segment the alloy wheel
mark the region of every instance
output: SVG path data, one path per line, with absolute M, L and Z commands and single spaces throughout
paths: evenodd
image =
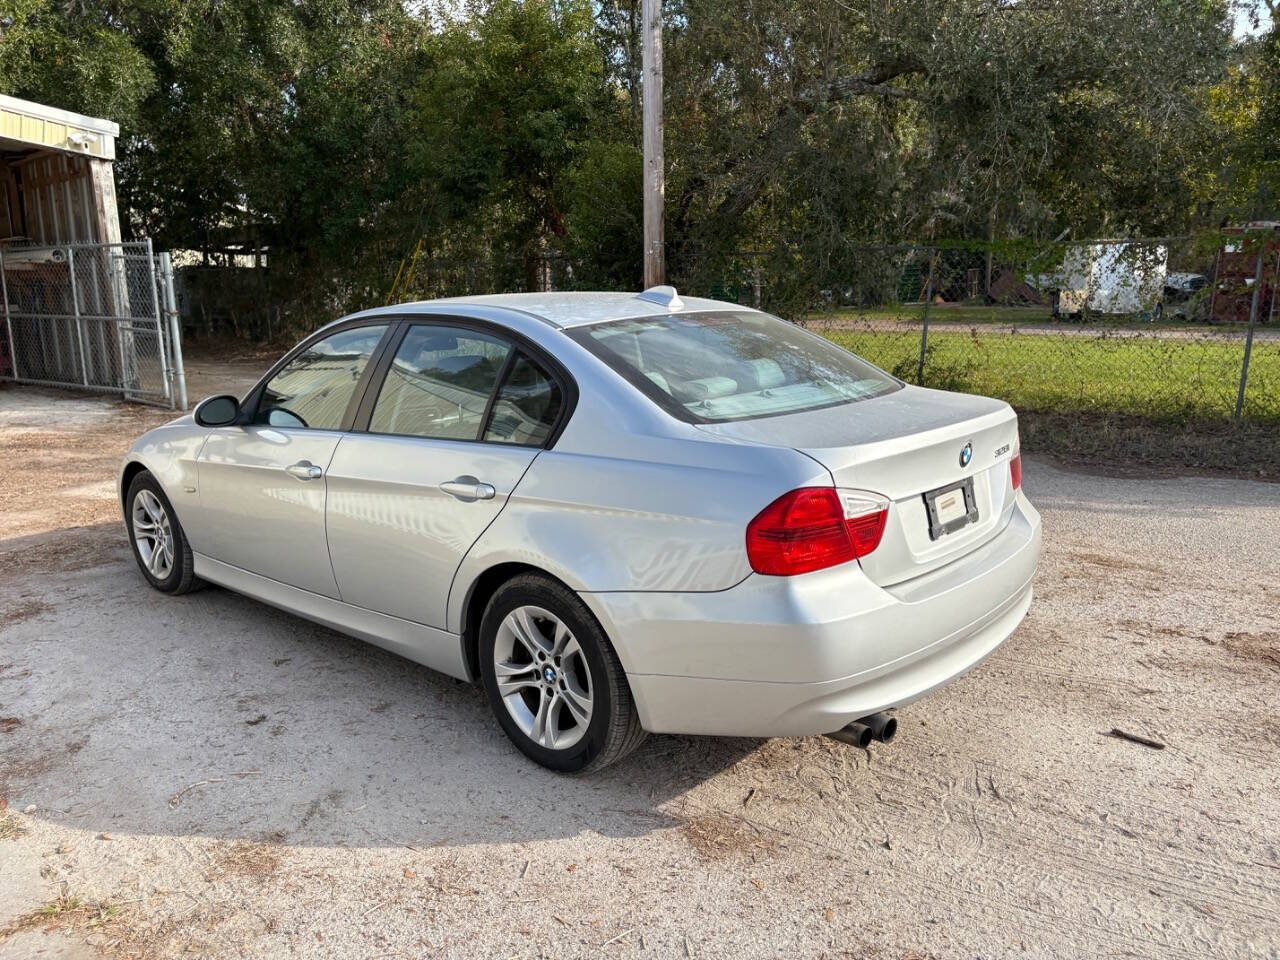
M 507 711 L 523 733 L 540 746 L 556 750 L 568 749 L 578 743 L 588 730 L 594 705 L 592 677 L 581 647 L 565 623 L 544 608 L 527 605 L 511 610 L 498 628 L 493 654 L 496 685 Z
M 171 521 L 161 501 L 151 490 L 141 489 L 134 499 L 132 513 L 132 525 L 136 550 L 145 568 L 159 581 L 167 580 L 173 570 L 174 556 L 174 540 Z

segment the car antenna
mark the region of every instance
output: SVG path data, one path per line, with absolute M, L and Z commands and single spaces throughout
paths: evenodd
M 637 295 L 639 299 L 654 303 L 673 311 L 682 309 L 684 305 L 675 287 L 670 285 L 657 285 L 649 288 Z

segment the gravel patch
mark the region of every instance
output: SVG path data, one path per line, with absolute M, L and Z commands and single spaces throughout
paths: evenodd
M 116 505 L 93 485 L 112 475 L 126 441 L 153 418 L 94 400 L 113 414 L 91 417 L 74 401 L 43 395 L 48 414 L 4 413 L 16 391 L 0 393 L 0 424 L 45 430 L 48 457 L 0 485 L 0 957 L 1273 957 L 1280 941 L 1280 499 L 1274 485 L 1226 478 L 1095 477 L 1026 456 L 1025 486 L 1045 517 L 1044 559 L 1030 616 L 1014 637 L 980 668 L 928 699 L 898 711 L 902 730 L 894 743 L 863 752 L 824 738 L 765 741 L 656 736 L 624 763 L 591 776 L 562 778 L 528 764 L 507 742 L 490 716 L 483 693 L 369 646 L 219 589 L 169 599 L 149 589 L 131 561 Z M 0 426 L 0 457 L 26 436 Z M 71 403 L 82 426 L 66 429 L 61 405 Z M 1111 734 L 1114 729 L 1165 745 L 1161 750 Z

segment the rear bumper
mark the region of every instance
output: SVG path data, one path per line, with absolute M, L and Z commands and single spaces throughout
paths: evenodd
M 996 537 L 952 564 L 886 590 L 871 582 L 856 563 L 789 579 L 753 575 L 729 590 L 712 593 L 599 593 L 582 595 L 614 642 L 627 673 L 643 726 L 653 732 L 750 736 L 797 736 L 829 733 L 860 717 L 917 699 L 977 665 L 1011 635 L 1028 611 L 1041 543 L 1040 516 L 1021 493 L 1008 524 Z

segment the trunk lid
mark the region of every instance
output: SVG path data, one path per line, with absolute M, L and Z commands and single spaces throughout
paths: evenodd
M 1001 531 L 1012 515 L 1014 496 L 1008 463 L 1017 444 L 1016 413 L 1005 402 L 982 397 L 907 386 L 890 394 L 850 404 L 768 418 L 702 425 L 698 428 L 725 439 L 793 448 L 815 459 L 830 471 L 837 487 L 870 491 L 891 501 L 885 532 L 879 548 L 859 561 L 871 580 L 887 587 L 931 571 L 984 544 Z M 971 478 L 978 519 L 948 534 L 932 538 L 925 494 Z M 971 457 L 962 464 L 962 449 L 971 444 Z

